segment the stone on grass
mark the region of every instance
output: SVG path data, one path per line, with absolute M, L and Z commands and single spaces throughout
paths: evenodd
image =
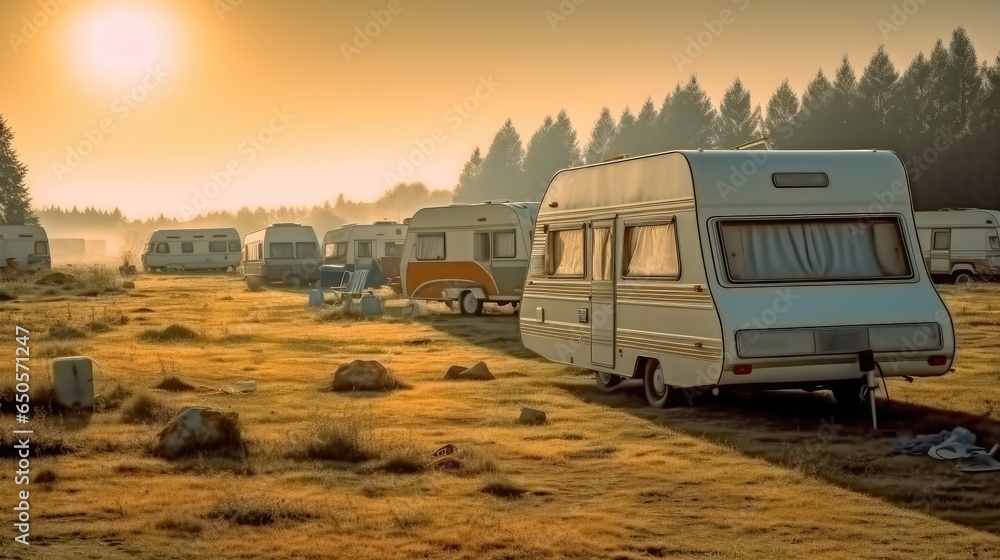
M 392 383 L 387 369 L 377 361 L 355 360 L 347 364 L 343 364 L 332 374 L 334 378 L 331 387 L 332 391 L 383 391 L 391 388 Z
M 134 281 L 126 280 L 122 282 L 122 287 L 128 289 L 134 289 L 135 285 Z
M 518 422 L 518 423 L 525 424 L 542 424 L 547 422 L 546 414 L 544 411 L 523 407 Z
M 237 412 L 225 412 L 208 408 L 186 407 L 179 412 L 158 435 L 157 442 L 154 448 L 154 454 L 170 459 L 200 453 L 235 451 L 240 449 L 241 437 Z
M 452 366 L 447 372 L 445 376 L 445 380 L 494 380 L 495 378 L 489 370 L 487 365 L 481 361 L 469 368 L 465 368 L 461 366 Z

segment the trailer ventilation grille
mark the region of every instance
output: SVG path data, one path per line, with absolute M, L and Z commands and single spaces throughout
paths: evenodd
M 867 327 L 839 327 L 837 328 L 828 328 L 816 329 L 816 348 L 818 353 L 853 353 L 869 349 L 869 340 Z

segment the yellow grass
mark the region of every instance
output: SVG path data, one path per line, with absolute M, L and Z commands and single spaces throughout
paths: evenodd
M 226 275 L 140 276 L 135 289 L 112 295 L 78 296 L 34 289 L 0 305 L 0 321 L 9 331 L 0 341 L 0 356 L 13 363 L 13 324 L 30 328 L 35 383 L 42 383 L 52 357 L 84 353 L 102 365 L 101 391 L 117 391 L 111 404 L 84 423 L 53 414 L 31 419 L 38 439 L 57 440 L 68 452 L 35 457 L 31 468 L 49 481 L 31 483 L 32 547 L 13 544 L 14 464 L 7 453 L 0 461 L 0 558 L 305 558 L 837 558 L 1000 558 L 999 474 L 962 475 L 927 457 L 889 457 L 889 438 L 872 437 L 860 421 L 833 417 L 820 393 L 747 400 L 732 397 L 664 411 L 649 410 L 634 387 L 599 395 L 583 372 L 541 360 L 519 346 L 515 316 L 504 314 L 469 319 L 438 310 L 417 320 L 363 320 L 323 315 L 307 308 L 305 292 L 247 292 L 239 278 Z M 1000 290 L 994 287 L 943 289 L 959 329 L 960 353 L 955 372 L 939 379 L 889 383 L 896 411 L 886 413 L 886 426 L 905 438 L 911 418 L 938 415 L 937 423 L 980 422 L 971 428 L 989 434 L 1000 418 L 1000 377 L 995 356 L 1000 348 Z M 199 457 L 171 463 L 147 452 L 163 422 L 156 413 L 126 422 L 138 398 L 173 411 L 190 404 L 238 411 L 248 452 L 245 460 Z M 325 390 L 337 365 L 357 358 L 378 360 L 413 388 L 382 394 L 333 393 Z M 302 451 L 331 432 L 332 424 L 355 422 L 373 458 L 367 461 L 320 460 Z M 212 389 L 244 379 L 256 380 L 259 390 L 249 395 L 153 389 L 170 375 Z M 448 442 L 456 446 L 464 467 L 453 472 L 411 467 Z M 470 366 L 483 359 L 498 379 L 490 382 L 443 381 L 451 365 Z M 546 425 L 523 426 L 516 423 L 522 405 L 547 411 Z M 182 325 L 198 336 L 170 342 L 146 333 Z M 85 335 L 65 341 L 48 336 L 50 326 L 76 325 Z M 105 321 L 111 328 L 87 329 L 92 318 L 120 316 L 128 320 Z M 15 427 L 8 408 L 4 408 L 0 435 Z

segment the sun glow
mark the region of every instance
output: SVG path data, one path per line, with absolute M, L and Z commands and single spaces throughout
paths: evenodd
M 146 3 L 111 1 L 95 5 L 79 15 L 73 26 L 73 32 L 69 34 L 69 43 L 74 67 L 86 81 L 99 88 L 119 88 L 133 84 L 153 68 L 173 67 L 181 53 L 176 21 L 166 9 Z

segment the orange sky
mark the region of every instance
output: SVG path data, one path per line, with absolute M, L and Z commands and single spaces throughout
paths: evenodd
M 239 208 L 244 205 L 309 205 L 344 194 L 349 198 L 372 201 L 396 178 L 426 182 L 430 188 L 451 188 L 474 146 L 487 147 L 505 118 L 512 118 L 525 143 L 545 116 L 566 108 L 584 145 L 601 107 L 607 103 L 617 116 L 627 104 L 635 111 L 650 94 L 658 106 L 672 86 L 696 73 L 715 103 L 737 74 L 762 106 L 785 76 L 799 93 L 820 66 L 831 75 L 846 52 L 859 72 L 881 42 L 901 72 L 919 50 L 926 52 L 959 25 L 967 27 L 980 59 L 993 61 L 1000 50 L 1000 1 L 852 0 L 833 3 L 775 0 L 648 1 L 608 0 L 514 0 L 468 3 L 422 0 L 329 1 L 203 0 L 7 0 L 0 3 L 0 20 L 6 43 L 0 50 L 0 110 L 16 134 L 14 147 L 30 169 L 27 180 L 36 204 L 118 206 L 131 217 Z M 706 48 L 685 52 L 699 38 Z M 400 167 L 407 155 L 418 165 Z

